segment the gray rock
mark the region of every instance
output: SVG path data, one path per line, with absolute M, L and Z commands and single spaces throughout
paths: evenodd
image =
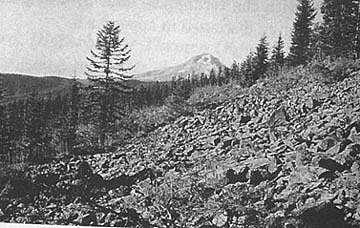
M 80 224 L 83 226 L 96 226 L 97 224 L 97 219 L 95 213 L 88 213 L 80 217 Z

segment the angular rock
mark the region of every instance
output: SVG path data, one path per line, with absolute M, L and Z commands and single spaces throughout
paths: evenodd
M 321 141 L 321 142 L 318 146 L 318 151 L 326 151 L 335 146 L 338 142 L 338 140 L 336 138 L 332 137 L 328 137 Z
M 251 121 L 251 117 L 249 116 L 241 116 L 239 123 L 241 124 L 245 124 Z
M 347 169 L 341 164 L 330 158 L 323 158 L 319 160 L 318 165 L 323 168 L 328 169 L 329 171 L 336 172 L 334 171 L 342 172 Z
M 228 218 L 227 213 L 225 212 L 220 213 L 216 214 L 212 221 L 213 224 L 218 227 L 222 227 L 226 225 Z
M 85 178 L 90 177 L 93 173 L 92 169 L 90 165 L 87 161 L 81 161 L 78 166 L 77 169 L 76 177 L 77 176 L 79 178 Z
M 255 186 L 259 185 L 259 184 L 267 179 L 263 172 L 258 169 L 255 169 L 250 172 L 249 182 L 250 184 Z
M 299 227 L 314 228 L 350 228 L 349 224 L 345 223 L 345 213 L 334 205 L 330 203 L 323 203 L 319 205 L 311 208 L 306 209 L 300 213 L 299 217 Z
M 285 107 L 281 106 L 281 107 L 275 110 L 271 115 L 267 123 L 268 123 L 269 126 L 272 126 L 284 123 L 287 123 L 289 118 L 288 117 Z
M 97 224 L 97 219 L 95 213 L 87 213 L 89 214 L 82 215 L 80 218 L 80 225 L 85 226 L 96 226 Z
M 247 177 L 249 169 L 250 168 L 246 166 L 241 172 L 237 173 L 232 169 L 227 170 L 226 175 L 227 180 L 227 184 L 234 184 L 238 182 L 246 182 L 248 181 L 248 177 Z

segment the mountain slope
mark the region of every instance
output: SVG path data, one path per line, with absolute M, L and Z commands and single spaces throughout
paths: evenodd
M 33 167 L 33 174 L 41 180 L 50 175 L 58 175 L 58 179 L 41 185 L 48 196 L 37 199 L 33 206 L 13 201 L 4 206 L 5 221 L 19 221 L 31 223 L 69 224 L 140 227 L 248 227 L 357 227 L 350 224 L 360 225 L 360 178 L 360 75 L 332 85 L 323 84 L 304 75 L 299 79 L 284 78 L 265 80 L 245 90 L 235 87 L 220 88 L 217 92 L 223 95 L 226 90 L 228 96 L 215 96 L 207 103 L 194 99 L 192 104 L 203 103 L 191 116 L 182 116 L 172 123 L 158 129 L 146 136 L 134 138 L 128 145 L 119 148 L 116 154 L 101 154 L 82 157 L 91 168 L 88 179 L 77 176 L 83 163 L 79 158 Z M 86 207 L 90 204 L 95 207 Z
M 190 59 L 184 63 L 176 66 L 168 67 L 163 69 L 146 72 L 141 74 L 135 75 L 134 79 L 145 81 L 171 81 L 175 77 L 185 77 L 191 74 L 197 74 L 204 73 L 208 75 L 213 68 L 217 72 L 219 68 L 225 67 L 225 65 L 221 63 L 219 59 L 208 53 L 205 53 L 194 57 Z

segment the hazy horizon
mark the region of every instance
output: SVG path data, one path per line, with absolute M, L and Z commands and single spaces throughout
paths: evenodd
M 114 21 L 121 27 L 121 36 L 124 36 L 132 51 L 131 63 L 137 65 L 133 73 L 140 73 L 178 64 L 196 55 L 203 53 L 209 53 L 217 57 L 225 64 L 229 66 L 234 59 L 240 61 L 245 58 L 249 51 L 254 49 L 261 36 L 266 34 L 271 47 L 281 32 L 286 42 L 286 49 L 289 49 L 291 30 L 298 0 L 242 0 L 238 1 L 202 0 L 177 1 L 173 0 L 136 0 L 131 2 L 122 0 L 95 1 L 72 1 L 68 0 L 54 1 L 38 0 L 34 1 L 16 0 L 5 0 L 0 3 L 1 20 L 0 49 L 2 54 L 0 58 L 0 73 L 17 73 L 42 76 L 53 76 L 72 77 L 75 71 L 77 76 L 81 78 L 87 62 L 85 58 L 94 47 L 96 40 L 96 33 L 109 19 Z M 320 1 L 316 0 L 316 7 Z

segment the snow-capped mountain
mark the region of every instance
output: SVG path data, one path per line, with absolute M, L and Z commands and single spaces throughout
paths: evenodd
M 200 55 L 193 57 L 184 63 L 176 66 L 168 67 L 158 70 L 151 71 L 135 75 L 134 79 L 145 81 L 171 81 L 175 76 L 176 78 L 183 77 L 187 77 L 188 75 L 199 74 L 204 73 L 208 75 L 213 68 L 216 73 L 220 67 L 224 69 L 225 65 L 221 63 L 219 59 L 208 53 L 205 53 Z

